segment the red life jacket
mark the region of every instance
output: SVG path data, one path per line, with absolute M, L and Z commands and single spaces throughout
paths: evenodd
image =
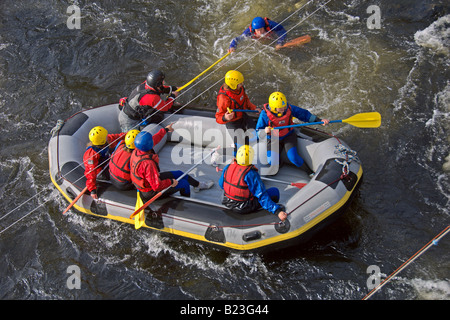
M 285 126 L 293 124 L 292 115 L 292 110 L 290 105 L 288 104 L 285 114 L 280 117 L 278 117 L 273 113 L 271 112 L 269 106 L 268 108 L 268 104 L 264 104 L 263 107 L 268 117 L 269 121 L 269 126 L 274 128 L 275 129 L 277 128 L 275 127 Z M 279 137 L 283 137 L 287 135 L 287 134 L 294 129 L 291 128 L 286 128 L 279 130 Z
M 139 165 L 142 161 L 147 161 L 149 160 L 154 162 L 157 168 L 158 173 L 160 171 L 159 166 L 159 158 L 157 154 L 153 153 L 154 154 L 146 153 L 137 155 L 137 153 L 133 152 L 131 157 L 130 162 L 131 182 L 135 185 L 137 189 L 142 190 L 148 189 L 152 189 L 148 182 L 137 174 L 137 169 Z
M 266 17 L 264 18 L 265 22 L 265 25 L 264 30 L 265 30 L 267 34 L 271 29 L 269 25 L 269 21 L 270 19 Z M 254 31 L 251 24 L 250 23 L 249 29 L 252 36 L 250 36 L 254 39 L 258 39 L 259 37 L 254 34 Z
M 257 170 L 253 165 L 247 166 L 241 166 L 234 160 L 228 167 L 224 175 L 223 183 L 223 187 L 225 195 L 229 198 L 238 201 L 246 201 L 254 198 L 249 189 L 247 184 L 244 179 L 247 173 L 252 169 Z
M 225 90 L 222 85 L 221 87 L 218 94 L 222 94 L 228 97 L 231 101 L 232 105 L 231 109 L 244 109 L 245 100 L 245 92 L 244 88 L 240 88 L 240 90 L 238 94 L 236 94 L 233 89 L 233 91 L 229 90 Z
M 131 182 L 130 169 L 130 163 L 131 153 L 129 149 L 125 147 L 125 142 L 122 140 L 117 147 L 110 159 L 110 164 L 109 169 L 110 173 L 110 177 L 120 182 L 124 183 Z

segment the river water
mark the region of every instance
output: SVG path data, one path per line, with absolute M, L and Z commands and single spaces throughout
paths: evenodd
M 449 79 L 450 13 L 447 1 L 416 0 L 412 1 L 362 0 L 328 1 L 291 1 L 256 0 L 244 1 L 206 0 L 184 1 L 112 1 L 2 0 L 0 4 L 0 139 L 1 143 L 0 160 L 0 299 L 38 299 L 285 300 L 360 300 L 368 293 L 368 266 L 378 266 L 383 280 L 449 225 L 450 175 L 450 84 Z M 181 87 L 225 54 L 230 40 L 241 33 L 256 15 L 265 16 L 284 24 L 290 39 L 309 33 L 313 40 L 303 47 L 275 51 L 272 46 L 250 41 L 241 42 L 237 51 L 183 91 L 178 100 L 183 104 L 214 110 L 216 94 L 226 71 L 237 68 L 244 74 L 247 93 L 254 104 L 263 105 L 272 91 L 283 91 L 290 102 L 328 119 L 344 119 L 360 112 L 378 111 L 382 117 L 382 127 L 375 129 L 364 129 L 346 125 L 329 125 L 325 130 L 340 136 L 356 151 L 363 164 L 364 179 L 355 199 L 344 216 L 305 245 L 268 255 L 228 253 L 144 230 L 136 231 L 132 226 L 71 212 L 64 216 L 60 215 L 68 204 L 52 185 L 48 173 L 47 142 L 58 119 L 66 119 L 82 108 L 114 103 L 144 79 L 150 68 L 165 70 L 167 83 Z M 370 298 L 376 300 L 448 300 L 450 296 L 449 239 L 444 237 Z M 69 266 L 80 268 L 80 288 L 68 288 Z M 380 28 L 368 28 L 377 11 L 366 11 L 371 4 L 380 9 Z M 71 5 L 80 8 L 79 28 L 73 23 Z

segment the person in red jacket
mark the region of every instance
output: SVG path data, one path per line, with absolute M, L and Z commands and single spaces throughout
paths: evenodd
M 116 146 L 124 137 L 126 133 L 112 134 L 108 134 L 108 131 L 104 128 L 100 126 L 96 126 L 89 132 L 89 142 L 83 157 L 83 161 L 85 168 L 86 185 L 91 195 L 94 199 L 98 199 L 96 182 L 98 176 L 109 162 L 110 150 L 114 150 Z
M 150 123 L 158 123 L 162 121 L 164 117 L 164 112 L 167 112 L 173 105 L 174 101 L 178 94 L 177 87 L 165 85 L 165 74 L 159 70 L 153 70 L 148 73 L 146 80 L 134 89 L 130 95 L 120 100 L 119 109 L 122 109 L 119 113 L 119 122 L 123 133 L 133 129 L 138 129 Z M 170 96 L 165 100 L 161 99 L 161 94 L 167 94 Z
M 117 144 L 116 148 L 111 156 L 109 166 L 110 181 L 114 186 L 120 190 L 131 190 L 135 188 L 131 181 L 130 170 L 130 161 L 132 152 L 135 148 L 134 141 L 136 137 L 140 132 L 139 130 L 130 130 L 125 136 L 124 140 L 122 140 Z
M 252 103 L 249 99 L 247 95 L 243 84 L 244 78 L 241 72 L 234 70 L 229 70 L 225 76 L 225 82 L 221 87 L 217 96 L 217 108 L 215 116 L 217 123 L 226 125 L 227 129 L 234 141 L 237 137 L 237 145 L 235 145 L 236 151 L 240 146 L 244 145 L 244 139 L 243 135 L 239 134 L 237 130 L 241 129 L 245 132 L 250 129 L 255 129 L 256 125 L 255 121 L 248 116 L 247 112 L 237 112 L 231 111 L 236 109 L 245 110 L 255 110 L 260 114 L 261 109 Z
M 182 196 L 190 197 L 190 186 L 192 185 L 195 191 L 211 188 L 214 184 L 213 180 L 200 182 L 188 175 L 179 180 L 176 180 L 184 174 L 180 170 L 160 172 L 158 155 L 153 151 L 153 146 L 159 143 L 167 132 L 173 132 L 172 124 L 164 128 L 162 128 L 154 135 L 147 131 L 143 131 L 137 135 L 135 142 L 135 149 L 132 154 L 130 164 L 131 180 L 140 193 L 141 198 L 144 203 L 149 200 L 159 192 L 171 186 L 171 189 L 167 190 L 164 195 L 169 195 L 179 191 Z

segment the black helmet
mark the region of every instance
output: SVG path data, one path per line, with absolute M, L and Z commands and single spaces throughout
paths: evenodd
M 155 89 L 163 85 L 163 82 L 165 78 L 165 76 L 163 72 L 159 70 L 153 70 L 148 73 L 146 80 L 147 85 Z

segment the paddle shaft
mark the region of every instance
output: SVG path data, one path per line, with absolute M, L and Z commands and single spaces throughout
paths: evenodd
M 261 176 L 261 179 L 264 180 L 278 183 L 285 184 L 297 187 L 297 188 L 301 188 L 305 186 L 307 184 L 305 183 L 300 183 L 290 182 L 274 179 L 268 178 L 264 176 Z
M 274 129 L 282 129 L 286 128 L 299 127 L 313 125 L 323 124 L 324 122 L 322 121 L 320 122 L 316 122 L 306 123 L 290 125 L 277 127 L 274 127 Z M 341 120 L 333 120 L 328 123 L 340 123 L 343 121 Z
M 187 83 L 181 87 L 176 90 L 178 92 L 182 90 L 191 84 L 201 76 L 204 74 L 221 61 L 227 57 L 230 53 L 229 51 L 227 54 L 226 54 L 210 66 L 202 72 L 197 76 Z
M 63 212 L 62 214 L 64 215 L 64 214 L 70 210 L 73 206 L 81 197 L 88 189 L 86 186 L 79 194 L 69 205 Z
M 242 109 L 232 109 L 232 112 L 255 112 L 255 113 L 260 111 L 256 110 Z

